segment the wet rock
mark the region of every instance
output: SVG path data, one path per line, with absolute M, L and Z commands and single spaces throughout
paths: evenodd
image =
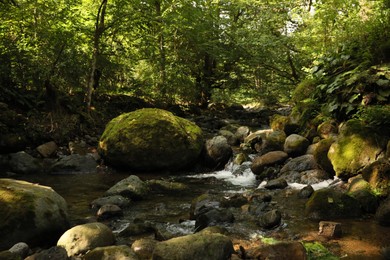
M 233 207 L 238 208 L 248 203 L 248 201 L 246 197 L 245 197 L 241 194 L 234 194 L 232 195 L 223 197 L 221 201 L 220 202 L 221 207 L 228 208 Z
M 222 224 L 231 223 L 235 222 L 234 221 L 234 215 L 229 210 L 225 209 L 211 209 L 202 213 L 196 217 L 195 230 L 199 231 L 209 226 L 214 226 Z
M 265 137 L 263 140 L 261 147 L 261 153 L 264 154 L 271 151 L 278 151 L 283 150 L 283 147 L 286 139 L 286 135 L 285 132 L 278 130 L 274 130 L 274 131 L 267 133 Z
M 288 159 L 288 154 L 282 151 L 273 151 L 265 154 L 261 156 L 254 158 L 251 168 L 252 172 L 257 175 L 261 174 L 263 172 L 266 167 L 275 165 L 276 164 L 281 164 Z
M 186 119 L 175 116 L 170 112 L 159 109 L 144 108 L 118 116 L 108 123 L 104 132 L 99 141 L 99 151 L 105 161 L 115 167 L 124 167 L 131 169 L 142 171 L 177 170 L 193 166 L 198 160 L 204 144 L 202 135 L 202 131 L 198 126 Z
M 202 260 L 206 259 L 221 260 L 229 259 L 234 250 L 231 240 L 226 236 L 219 234 L 208 234 L 196 233 L 196 234 L 179 237 L 157 243 L 151 259 L 170 260 L 172 259 L 185 260 L 189 259 L 194 260 Z
M 28 245 L 27 244 L 23 242 L 20 242 L 12 246 L 9 250 L 10 252 L 15 254 L 19 256 L 23 259 L 27 257 L 30 252 L 30 249 Z
M 138 240 L 137 240 L 133 243 L 131 247 L 132 249 L 138 257 L 140 259 L 152 259 L 153 252 L 157 243 L 157 241 L 153 239 L 143 238 Z
M 0 179 L 0 192 L 1 196 L 0 205 L 0 234 L 6 234 L 7 239 L 0 239 L 0 249 L 5 249 L 9 248 L 18 242 L 23 241 L 33 246 L 42 243 L 49 243 L 57 239 L 59 235 L 67 229 L 69 225 L 68 220 L 67 206 L 65 200 L 53 190 L 49 187 L 33 184 L 28 182 L 9 179 Z
M 51 142 L 48 142 L 38 146 L 36 149 L 42 157 L 47 158 L 51 156 L 56 152 L 58 148 L 57 144 L 53 141 L 49 141 Z
M 68 260 L 69 258 L 65 249 L 66 248 L 56 246 L 45 250 L 43 250 L 39 252 L 27 257 L 25 260 L 48 260 L 52 259 L 59 260 Z
M 71 155 L 63 157 L 60 159 L 52 166 L 51 171 L 52 174 L 61 174 L 90 173 L 96 173 L 98 164 L 97 163 L 94 159 L 93 157 L 88 154 L 87 155 L 71 154 Z
M 379 224 L 383 226 L 390 226 L 390 197 L 389 197 L 381 203 L 375 215 L 375 217 Z
M 209 167 L 217 169 L 223 169 L 226 163 L 228 162 L 232 155 L 232 149 L 228 143 L 226 138 L 222 136 L 217 136 L 213 138 L 206 141 L 205 148 L 204 158 L 205 164 Z
M 328 138 L 337 136 L 338 132 L 338 128 L 337 124 L 334 120 L 330 120 L 322 123 L 317 127 L 317 132 L 321 138 L 326 139 Z
M 361 212 L 360 205 L 358 201 L 352 197 L 340 191 L 329 188 L 326 188 L 315 191 L 310 198 L 306 203 L 305 208 L 305 212 L 306 216 L 312 219 L 319 220 L 327 220 L 345 218 L 353 218 L 361 216 Z
M 90 251 L 86 253 L 83 259 L 88 260 L 98 260 L 96 259 L 103 260 L 123 259 L 130 260 L 137 260 L 139 259 L 137 255 L 135 253 L 129 246 L 123 245 L 119 245 L 117 246 L 113 246 L 99 247 L 95 248 Z
M 266 244 L 260 247 L 254 249 L 250 249 L 247 253 L 246 259 L 265 259 L 270 260 L 289 259 L 304 260 L 308 259 L 305 247 L 299 242 L 278 242 L 280 243 L 272 244 L 268 245 Z
M 269 211 L 260 216 L 257 224 L 261 227 L 267 229 L 271 229 L 275 227 L 280 225 L 282 217 L 281 213 L 277 210 L 273 210 Z
M 372 163 L 366 167 L 362 170 L 362 175 L 365 180 L 369 183 L 372 189 L 375 189 L 376 192 L 379 196 L 384 197 L 388 196 L 390 193 L 390 161 L 387 159 L 382 158 Z
M 312 186 L 310 185 L 308 185 L 306 186 L 300 190 L 298 194 L 298 198 L 305 199 L 309 198 L 314 192 L 314 190 Z
M 220 207 L 220 202 L 216 197 L 211 195 L 212 194 L 205 193 L 192 200 L 190 210 L 190 219 L 194 220 L 201 214 L 211 209 L 218 208 Z
M 103 247 L 113 245 L 115 240 L 114 236 L 110 228 L 105 225 L 101 223 L 89 223 L 87 224 L 79 225 L 72 228 L 66 231 L 60 238 L 57 243 L 57 246 L 63 247 L 67 252 L 68 256 L 73 256 L 84 253 L 97 247 Z
M 322 236 L 329 238 L 340 238 L 342 235 L 342 228 L 341 223 L 329 221 L 320 221 L 319 226 L 319 235 Z
M 348 194 L 356 199 L 360 202 L 362 210 L 366 213 L 375 213 L 379 205 L 377 196 L 376 196 L 372 193 L 370 184 L 366 181 L 360 176 L 359 175 L 356 177 L 352 178 L 351 182 L 348 189 Z
M 237 165 L 240 165 L 249 160 L 249 157 L 244 153 L 238 153 L 235 157 L 233 163 Z
M 116 205 L 121 208 L 123 208 L 127 207 L 131 204 L 131 200 L 127 198 L 120 195 L 111 195 L 113 196 L 102 197 L 95 200 L 91 202 L 91 207 L 97 209 L 103 206 L 103 205 L 110 204 Z
M 348 120 L 340 129 L 340 133 L 336 141 L 331 146 L 328 153 L 328 156 L 338 177 L 345 180 L 356 175 L 366 166 L 374 162 L 385 149 L 388 141 L 388 137 L 382 136 L 374 131 L 375 129 L 368 127 L 358 120 Z
M 296 134 L 292 134 L 288 136 L 287 137 L 284 144 L 284 151 L 291 156 L 297 156 L 305 154 L 306 151 L 310 143 L 308 139 L 302 136 Z
M 325 171 L 320 169 L 312 169 L 314 170 L 309 170 L 302 172 L 301 172 L 300 176 L 301 175 L 299 183 L 306 184 L 310 184 L 308 185 L 315 184 L 321 182 L 330 178 L 329 174 Z
M 0 251 L 0 260 L 21 260 L 22 258 L 17 254 L 13 253 L 8 250 L 4 250 L 6 251 Z
M 185 191 L 189 190 L 189 187 L 186 185 L 182 183 L 177 182 L 173 182 L 162 180 L 150 180 L 146 181 L 146 183 L 149 187 L 151 190 L 159 192 L 170 193 L 176 193 Z
M 244 139 L 249 135 L 250 131 L 250 129 L 246 126 L 242 126 L 240 127 L 236 130 L 235 135 L 238 140 L 240 143 L 244 142 Z
M 309 170 L 318 169 L 318 166 L 315 160 L 313 155 L 304 155 L 294 158 L 289 161 L 282 167 L 281 172 L 282 173 L 286 172 L 291 171 L 301 172 Z
M 21 174 L 32 174 L 41 173 L 43 170 L 42 166 L 39 161 L 39 160 L 35 158 L 23 151 L 15 153 L 9 155 L 9 164 L 11 171 Z
M 236 136 L 231 132 L 227 130 L 219 130 L 218 134 L 226 138 L 227 139 L 227 143 L 231 146 L 233 146 L 237 145 L 239 141 L 238 140 Z
M 272 116 L 270 120 L 270 125 L 273 130 L 280 130 L 284 132 L 288 135 L 296 133 L 299 128 L 299 125 L 293 117 L 289 116 L 285 116 L 277 114 L 273 116 Z
M 277 189 L 283 189 L 287 187 L 288 186 L 287 181 L 283 178 L 277 178 L 279 179 L 275 179 L 268 181 L 266 185 L 265 184 L 265 188 L 270 190 Z
M 246 137 L 244 141 L 253 151 L 260 152 L 262 147 L 263 140 L 265 140 L 267 135 L 271 133 L 272 133 L 273 130 L 268 129 L 266 130 L 259 130 L 255 132 L 250 134 Z
M 108 190 L 105 193 L 105 195 L 110 196 L 115 195 L 119 195 L 132 199 L 137 200 L 145 198 L 148 194 L 149 190 L 147 184 L 141 180 L 138 176 L 134 175 L 132 175 L 120 181 L 113 186 Z
M 96 215 L 99 221 L 117 217 L 119 217 L 123 216 L 123 212 L 121 208 L 119 206 L 111 204 L 106 204 L 99 208 L 99 209 Z
M 331 146 L 335 141 L 335 139 L 333 138 L 327 138 L 329 139 L 324 139 L 318 142 L 313 152 L 313 155 L 315 160 L 320 167 L 322 169 L 329 173 L 330 175 L 334 176 L 335 172 L 333 168 L 333 166 L 328 157 L 328 153 Z
M 154 233 L 156 230 L 153 224 L 151 223 L 140 221 L 135 221 L 134 223 L 130 223 L 122 230 L 117 234 L 122 237 L 136 236 L 150 233 Z

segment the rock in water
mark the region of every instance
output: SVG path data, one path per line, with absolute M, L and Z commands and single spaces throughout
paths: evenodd
M 171 113 L 164 110 L 147 108 L 120 115 L 108 123 L 104 132 L 99 141 L 99 152 L 108 164 L 118 167 L 125 167 L 136 170 L 143 171 L 174 170 L 182 169 L 190 166 L 197 161 L 203 146 L 202 131 L 197 125 L 185 119 L 175 116 Z
M 48 243 L 53 242 L 69 227 L 68 219 L 67 206 L 65 200 L 53 190 L 49 187 L 33 184 L 28 182 L 9 179 L 0 179 L 0 233 L 3 237 L 0 241 L 0 250 L 8 248 L 18 242 L 23 241 L 33 246 L 42 243 Z

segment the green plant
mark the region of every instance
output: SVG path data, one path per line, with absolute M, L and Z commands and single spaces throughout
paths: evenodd
M 303 243 L 303 244 L 307 252 L 308 258 L 310 260 L 338 260 L 339 258 L 335 256 L 325 247 L 320 243 L 319 242 L 309 243 L 311 242 L 309 242 Z

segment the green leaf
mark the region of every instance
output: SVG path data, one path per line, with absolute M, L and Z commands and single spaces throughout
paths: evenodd
M 380 79 L 376 81 L 376 83 L 377 85 L 382 87 L 385 86 L 389 86 L 390 80 L 384 79 Z

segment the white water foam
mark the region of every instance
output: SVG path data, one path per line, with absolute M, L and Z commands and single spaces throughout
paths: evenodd
M 206 178 L 215 177 L 216 179 L 223 180 L 237 186 L 248 187 L 252 187 L 256 185 L 256 177 L 252 172 L 250 169 L 247 169 L 242 172 L 242 174 L 233 174 L 233 172 L 229 170 L 223 170 L 210 173 L 191 175 L 190 175 L 186 177 L 193 178 Z
M 331 179 L 325 180 L 321 182 L 314 184 L 310 185 L 312 186 L 314 190 L 317 190 L 331 186 L 335 184 L 336 184 L 341 181 L 340 179 L 335 176 L 334 179 Z M 294 189 L 301 189 L 308 185 L 307 184 L 293 183 L 288 183 L 289 186 Z

